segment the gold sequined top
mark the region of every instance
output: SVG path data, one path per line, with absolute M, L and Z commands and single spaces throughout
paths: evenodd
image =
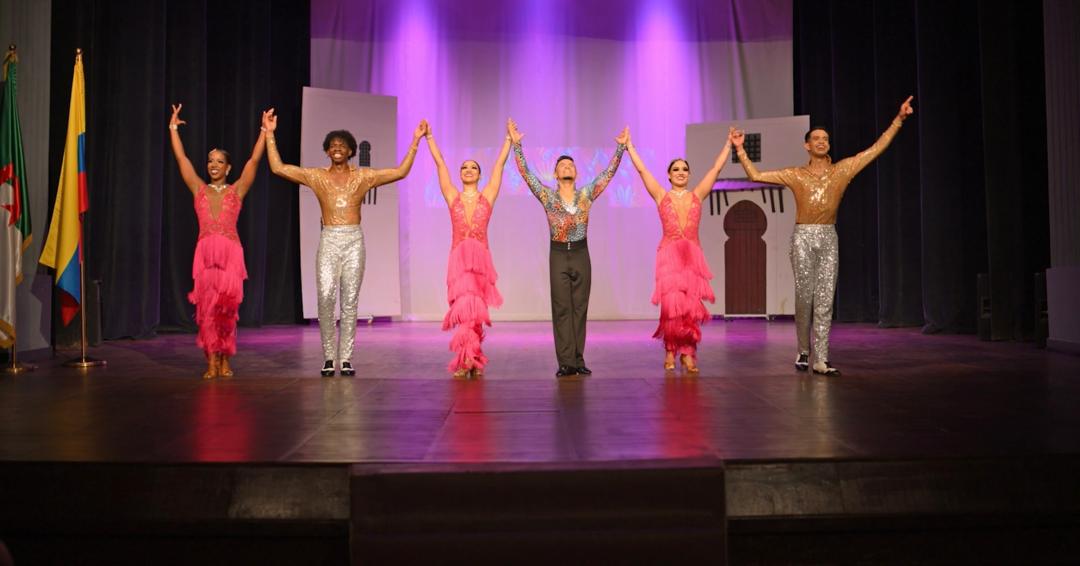
M 823 173 L 815 174 L 811 173 L 809 165 L 764 172 L 759 172 L 750 160 L 742 147 L 737 148 L 738 157 L 749 179 L 753 181 L 787 186 L 793 192 L 796 203 L 796 224 L 835 224 L 838 208 L 844 193 L 852 179 L 857 174 L 882 153 L 886 149 L 901 127 L 902 121 L 896 117 L 889 127 L 872 146 L 852 157 L 834 163 L 830 161 Z
M 336 182 L 329 168 L 304 168 L 283 163 L 277 150 L 273 137 L 268 136 L 268 158 L 271 169 L 277 175 L 299 184 L 303 184 L 311 189 L 320 203 L 323 225 L 352 225 L 359 224 L 361 220 L 361 207 L 364 196 L 372 188 L 399 180 L 405 176 L 411 166 L 416 150 L 414 142 L 401 166 L 396 169 L 380 169 L 362 168 L 349 165 L 348 176 L 343 184 Z

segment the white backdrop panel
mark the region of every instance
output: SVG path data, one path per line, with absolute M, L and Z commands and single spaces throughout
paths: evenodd
M 762 238 L 766 244 L 766 314 L 771 315 L 794 315 L 794 284 L 789 258 L 790 240 L 795 220 L 795 203 L 788 189 L 725 190 L 726 198 L 718 191 L 704 202 L 700 235 L 706 258 L 714 276 L 713 286 L 717 301 L 709 308 L 713 315 L 725 315 L 725 242 L 729 239 L 723 228 L 723 216 L 738 202 L 751 201 L 764 211 L 768 226 Z M 803 136 L 809 127 L 809 116 L 800 116 L 738 121 L 737 126 L 749 134 L 761 134 L 761 162 L 754 163 L 760 171 L 778 169 L 804 163 L 807 157 L 803 144 Z M 693 170 L 700 170 L 712 163 L 726 141 L 729 123 L 689 124 L 686 128 L 687 157 Z M 745 172 L 737 161 L 728 163 L 720 174 L 720 179 L 746 179 Z

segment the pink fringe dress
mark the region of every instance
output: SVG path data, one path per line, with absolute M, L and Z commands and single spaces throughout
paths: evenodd
M 709 282 L 713 277 L 706 262 L 698 237 L 701 214 L 701 202 L 692 192 L 683 197 L 693 200 L 688 214 L 685 228 L 680 228 L 678 215 L 669 191 L 661 201 L 658 208 L 663 234 L 656 256 L 655 288 L 651 303 L 660 305 L 660 320 L 653 337 L 663 340 L 665 349 L 676 354 L 694 355 L 701 336 L 700 323 L 709 320 L 711 316 L 702 301 L 715 302 L 715 297 Z
M 188 299 L 196 308 L 195 319 L 198 325 L 197 345 L 205 351 L 208 356 L 215 353 L 230 356 L 236 353 L 236 330 L 239 307 L 243 299 L 243 283 L 247 276 L 243 251 L 236 228 L 237 220 L 242 204 L 235 187 L 231 184 L 223 191 L 221 209 L 216 217 L 211 209 L 207 186 L 202 185 L 193 200 L 200 227 L 199 237 L 194 257 L 192 272 L 195 287 L 188 295 Z
M 449 310 L 444 318 L 442 329 L 449 330 L 456 327 L 449 348 L 455 354 L 448 366 L 449 371 L 454 372 L 460 369 L 484 368 L 488 360 L 480 348 L 484 337 L 484 325 L 491 326 L 488 307 L 500 307 L 503 300 L 495 285 L 497 278 L 487 240 L 487 228 L 493 208 L 482 194 L 478 196 L 471 224 L 466 216 L 463 200 L 460 194 L 450 207 L 450 211 L 453 233 L 453 241 L 448 263 L 447 281 Z

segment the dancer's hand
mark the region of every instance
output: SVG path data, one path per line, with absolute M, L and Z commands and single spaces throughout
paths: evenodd
M 275 108 L 270 108 L 262 113 L 261 126 L 268 134 L 276 128 L 276 117 L 274 114 Z
M 512 143 L 519 144 L 524 135 L 519 131 L 516 122 L 512 118 L 508 118 L 507 123 L 507 132 L 511 139 Z
M 630 140 L 630 134 L 629 127 L 625 126 L 624 128 L 615 139 L 616 142 L 621 145 L 625 145 L 629 144 Z
M 901 105 L 897 117 L 902 121 L 912 114 L 913 114 L 914 110 L 910 103 L 913 99 L 913 95 L 907 98 Z
M 742 149 L 745 138 L 745 132 L 732 127 L 729 133 L 729 138 L 734 147 L 738 149 Z
M 177 128 L 181 125 L 186 125 L 186 121 L 184 121 L 179 118 L 179 114 L 182 108 L 182 104 L 172 104 L 172 114 L 169 125 L 170 125 L 170 129 L 177 129 L 171 126 L 177 126 Z

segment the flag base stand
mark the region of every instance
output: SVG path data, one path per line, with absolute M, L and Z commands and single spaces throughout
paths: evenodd
M 105 360 L 97 359 L 91 357 L 83 356 L 84 357 L 77 358 L 64 362 L 62 366 L 69 367 L 81 368 L 100 367 L 106 366 L 107 362 Z
M 3 373 L 15 375 L 35 370 L 37 366 L 30 364 L 25 364 L 17 362 L 13 362 L 12 364 L 6 365 L 3 369 Z

